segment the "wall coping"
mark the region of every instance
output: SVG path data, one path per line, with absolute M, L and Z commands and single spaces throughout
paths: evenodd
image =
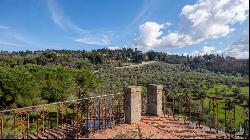
M 149 84 L 147 85 L 148 89 L 155 90 L 163 90 L 163 85 L 151 84 Z

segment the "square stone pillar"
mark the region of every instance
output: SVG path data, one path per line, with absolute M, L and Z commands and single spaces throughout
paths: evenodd
M 162 96 L 163 86 L 161 85 L 149 84 L 147 88 L 147 114 L 159 116 L 161 116 L 163 112 L 162 111 Z
M 129 86 L 126 90 L 124 94 L 125 104 L 124 103 L 125 111 L 125 122 L 131 124 L 135 123 L 141 120 L 141 87 L 137 86 Z

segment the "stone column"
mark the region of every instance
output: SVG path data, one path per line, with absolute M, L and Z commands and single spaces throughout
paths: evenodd
M 131 124 L 135 123 L 141 120 L 141 87 L 137 86 L 129 86 L 126 90 L 124 94 L 125 104 L 125 122 Z
M 159 116 L 162 115 L 162 96 L 163 86 L 161 85 L 149 84 L 147 88 L 147 114 Z

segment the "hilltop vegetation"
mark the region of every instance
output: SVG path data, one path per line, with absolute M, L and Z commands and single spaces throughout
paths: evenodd
M 237 59 L 228 56 L 226 57 L 212 54 L 208 55 L 200 56 L 188 56 L 171 55 L 167 53 L 150 51 L 144 53 L 140 50 L 127 48 L 112 50 L 106 48 L 102 48 L 104 49 L 93 50 L 89 52 L 82 50 L 75 51 L 71 50 L 55 50 L 37 51 L 31 52 L 33 51 L 7 52 L 1 51 L 0 56 L 0 65 L 4 66 L 8 66 L 12 67 L 17 65 L 34 64 L 45 66 L 54 65 L 60 65 L 67 66 L 75 68 L 88 68 L 90 67 L 89 63 L 97 65 L 106 63 L 111 64 L 117 66 L 122 66 L 123 63 L 140 63 L 143 61 L 155 61 L 164 62 L 172 64 L 180 64 L 188 66 L 192 69 L 198 69 L 196 68 L 206 69 L 210 71 L 217 72 L 230 75 L 248 75 L 249 71 L 249 59 Z

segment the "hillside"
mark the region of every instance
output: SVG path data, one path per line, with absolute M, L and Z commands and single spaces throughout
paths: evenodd
M 0 57 L 0 101 L 1 108 L 12 108 L 28 106 L 43 103 L 48 103 L 85 96 L 92 94 L 102 94 L 122 92 L 123 88 L 132 85 L 140 85 L 145 87 L 148 84 L 152 83 L 164 85 L 165 92 L 176 93 L 188 92 L 191 94 L 209 94 L 208 87 L 212 87 L 216 85 L 221 84 L 231 87 L 231 91 L 237 91 L 244 93 L 238 97 L 243 101 L 249 93 L 249 83 L 247 71 L 248 71 L 248 63 L 244 60 L 240 60 L 232 58 L 224 58 L 223 56 L 207 55 L 195 57 L 172 55 L 150 51 L 144 53 L 139 50 L 127 49 L 109 50 L 109 49 L 92 50 L 91 52 L 82 51 L 64 50 L 56 50 L 16 52 L 1 52 Z M 222 66 L 224 70 L 220 70 L 216 67 L 212 70 L 205 65 L 214 65 L 214 64 Z M 231 70 L 229 70 L 227 64 L 238 61 L 234 65 L 230 65 Z M 202 66 L 203 61 L 209 61 Z M 198 58 L 202 61 L 196 61 Z M 31 96 L 34 100 L 30 100 Z M 214 71 L 217 68 L 217 72 Z M 222 61 L 217 61 L 219 59 Z M 214 61 L 217 63 L 212 63 Z

